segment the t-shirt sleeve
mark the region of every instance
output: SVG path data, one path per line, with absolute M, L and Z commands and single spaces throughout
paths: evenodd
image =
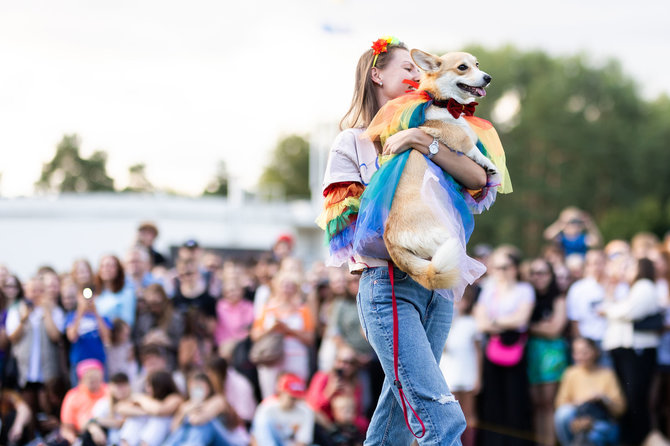
M 580 319 L 579 312 L 577 293 L 577 286 L 573 285 L 568 290 L 566 297 L 566 311 L 568 320 L 572 321 L 576 321 Z
M 336 138 L 331 147 L 323 182 L 323 188 L 324 190 L 330 185 L 334 183 L 347 182 L 357 182 L 362 183 L 362 179 L 360 174 L 358 158 L 356 150 L 356 143 L 357 133 L 349 129 L 341 132 Z
M 75 407 L 73 395 L 73 390 L 67 393 L 63 401 L 61 409 L 61 422 L 64 424 L 69 424 L 75 426 L 77 424 L 76 420 Z

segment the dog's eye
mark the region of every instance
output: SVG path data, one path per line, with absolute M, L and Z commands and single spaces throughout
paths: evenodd
M 458 68 L 460 71 L 464 71 L 468 69 L 468 66 L 464 64 L 462 64 L 458 66 Z
M 477 69 L 479 67 L 479 63 L 477 61 L 476 65 Z

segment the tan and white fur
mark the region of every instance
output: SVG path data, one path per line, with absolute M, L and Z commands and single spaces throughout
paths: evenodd
M 384 232 L 384 241 L 394 263 L 424 287 L 431 290 L 452 288 L 460 278 L 459 264 L 465 253 L 465 246 L 444 224 L 421 198 L 422 185 L 428 167 L 425 157 L 419 152 L 412 149 L 397 187 Z M 412 59 L 423 72 L 419 89 L 428 91 L 436 100 L 447 100 L 451 98 L 462 104 L 468 104 L 485 95 L 485 89 L 491 81 L 491 76 L 479 69 L 477 60 L 473 55 L 462 52 L 447 53 L 440 58 L 416 49 L 411 51 Z M 490 181 L 495 181 L 499 174 L 489 159 L 482 155 L 476 145 L 478 138 L 462 116 L 455 118 L 444 108 L 430 104 L 426 111 L 426 121 L 420 128 L 453 150 L 461 152 L 475 161 L 486 170 Z

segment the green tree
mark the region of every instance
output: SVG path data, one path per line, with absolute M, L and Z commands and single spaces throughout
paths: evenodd
M 129 167 L 129 184 L 122 192 L 149 193 L 153 192 L 155 188 L 148 179 L 146 173 L 146 165 L 143 163 L 139 163 Z
M 74 135 L 65 135 L 57 147 L 54 157 L 47 163 L 43 164 L 41 177 L 35 184 L 37 192 L 85 192 L 114 191 L 114 181 L 106 172 L 107 153 L 103 151 L 96 151 L 87 159 L 80 156 L 80 140 L 78 136 Z
M 261 194 L 267 197 L 281 197 L 289 199 L 300 198 L 309 198 L 310 194 L 309 181 L 309 143 L 304 137 L 297 135 L 290 135 L 281 139 L 273 152 L 271 162 L 265 169 L 259 180 Z
M 217 168 L 214 176 L 208 184 L 203 192 L 203 196 L 221 196 L 226 197 L 228 196 L 229 180 L 229 175 L 226 163 L 222 159 L 217 163 Z

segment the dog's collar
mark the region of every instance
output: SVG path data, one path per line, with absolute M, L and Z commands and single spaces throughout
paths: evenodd
M 446 108 L 449 113 L 457 120 L 463 113 L 467 116 L 474 116 L 475 109 L 478 104 L 477 102 L 473 102 L 465 105 L 458 102 L 452 98 L 450 98 L 447 100 L 440 100 L 433 98 L 431 104 L 441 108 Z

